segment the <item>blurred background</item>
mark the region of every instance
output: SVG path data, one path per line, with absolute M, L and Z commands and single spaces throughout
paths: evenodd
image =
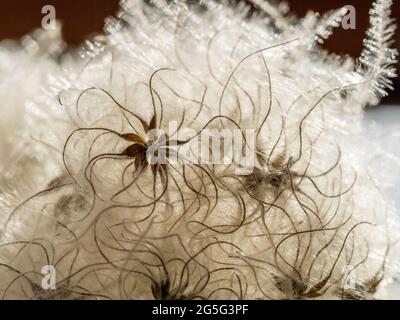
M 0 0 L 0 40 L 7 39 L 18 39 L 32 30 L 39 27 L 44 16 L 41 12 L 44 5 L 52 5 L 56 8 L 57 18 L 62 22 L 64 38 L 70 46 L 77 46 L 86 38 L 92 34 L 101 31 L 106 17 L 114 14 L 117 10 L 119 0 Z M 314 10 L 322 13 L 330 9 L 334 9 L 347 5 L 355 6 L 357 15 L 356 20 L 356 30 L 337 28 L 332 36 L 325 45 L 329 50 L 341 54 L 348 54 L 354 57 L 358 57 L 362 49 L 362 41 L 369 23 L 368 13 L 372 5 L 372 0 L 331 0 L 327 1 L 315 0 L 288 0 L 287 2 L 295 14 L 300 17 L 306 14 L 307 10 Z M 396 90 L 389 97 L 384 100 L 382 104 L 400 104 L 400 81 L 398 77 L 395 81 Z M 400 5 L 399 0 L 394 0 L 393 17 L 400 21 Z M 400 32 L 397 32 L 396 46 L 400 46 Z
M 0 0 L 0 41 L 6 39 L 18 39 L 35 29 L 40 27 L 43 18 L 42 9 L 44 5 L 53 5 L 56 9 L 56 16 L 63 26 L 63 35 L 65 40 L 70 47 L 76 47 L 85 39 L 92 35 L 101 31 L 104 24 L 104 19 L 117 11 L 119 0 Z M 378 157 L 375 174 L 384 174 L 392 178 L 390 183 L 384 188 L 391 200 L 395 202 L 397 209 L 400 214 L 400 121 L 400 78 L 393 79 L 395 89 L 388 97 L 383 100 L 380 106 L 367 108 L 363 124 L 364 135 L 373 138 L 376 131 L 385 132 L 379 138 L 381 148 L 380 152 L 392 155 L 390 159 L 384 161 Z M 347 54 L 354 57 L 359 57 L 362 49 L 362 42 L 369 24 L 369 11 L 374 0 L 286 0 L 294 14 L 301 18 L 310 10 L 323 13 L 329 10 L 351 5 L 356 8 L 356 30 L 337 28 L 334 33 L 324 45 L 329 51 L 341 54 Z M 393 0 L 393 16 L 400 25 L 400 0 Z M 396 35 L 396 47 L 400 48 L 400 29 Z M 400 284 L 394 288 L 400 295 Z M 398 64 L 398 73 L 400 73 L 400 64 Z

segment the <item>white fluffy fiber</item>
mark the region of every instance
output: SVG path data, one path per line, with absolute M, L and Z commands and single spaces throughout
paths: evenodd
M 396 252 L 397 215 L 381 188 L 387 176 L 371 172 L 370 160 L 374 158 L 374 147 L 360 134 L 363 108 L 381 96 L 395 74 L 391 67 L 396 54 L 388 48 L 390 0 L 376 0 L 374 15 L 383 18 L 372 21 L 368 44 L 359 66 L 351 59 L 329 55 L 317 44 L 329 36 L 344 13 L 343 9 L 320 16 L 310 13 L 300 20 L 287 16 L 283 6 L 275 7 L 266 2 L 254 1 L 264 12 L 249 17 L 246 5 L 231 6 L 210 1 L 188 6 L 183 0 L 168 4 L 161 1 L 151 4 L 132 0 L 122 2 L 118 16 L 107 21 L 105 32 L 83 45 L 78 53 L 58 54 L 51 49 L 63 40 L 44 32 L 39 40 L 30 39 L 37 48 L 0 45 L 0 91 L 2 116 L 0 128 L 1 205 L 0 290 L 3 298 L 74 299 L 92 298 L 109 299 L 310 299 L 346 299 L 393 298 L 385 293 L 385 286 L 397 273 L 399 256 Z M 255 151 L 262 165 L 246 175 L 237 175 L 237 169 L 245 165 L 239 161 L 231 165 L 169 164 L 165 167 L 135 167 L 133 158 L 120 155 L 131 144 L 121 134 L 135 133 L 145 139 L 143 121 L 150 125 L 155 109 L 157 126 L 167 132 L 172 121 L 201 133 L 205 126 L 215 129 L 253 129 L 259 131 Z M 43 265 L 54 265 L 57 275 L 57 290 L 41 289 Z M 385 31 L 378 27 L 384 20 Z M 136 183 L 124 189 L 136 177 Z

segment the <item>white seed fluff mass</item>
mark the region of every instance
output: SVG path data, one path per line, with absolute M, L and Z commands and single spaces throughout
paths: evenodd
M 357 60 L 328 53 L 320 46 L 340 24 L 347 11 L 343 8 L 321 15 L 311 12 L 299 19 L 292 16 L 285 5 L 259 0 L 250 1 L 255 13 L 248 4 L 211 1 L 155 1 L 125 0 L 115 17 L 107 19 L 104 32 L 86 41 L 79 50 L 64 50 L 60 30 L 37 31 L 18 42 L 0 42 L 1 111 L 0 126 L 0 293 L 2 299 L 368 299 L 394 298 L 386 288 L 399 276 L 398 214 L 384 188 L 391 172 L 381 173 L 371 164 L 390 154 L 378 153 L 379 145 L 363 136 L 361 127 L 365 106 L 377 104 L 392 88 L 397 52 L 391 48 L 395 27 L 390 15 L 392 0 L 376 0 L 370 13 L 371 24 L 366 36 L 362 56 Z M 55 281 L 51 290 L 43 286 L 43 272 L 49 268 L 54 269 Z

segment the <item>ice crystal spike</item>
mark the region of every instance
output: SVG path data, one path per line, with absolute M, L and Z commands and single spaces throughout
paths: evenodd
M 267 1 L 263 0 L 250 0 L 248 1 L 264 12 L 271 20 L 278 29 L 285 29 L 289 28 L 290 24 L 287 17 L 285 17 L 285 12 L 284 7 L 285 9 L 286 5 L 287 4 L 283 3 L 279 6 L 281 7 L 275 6 L 274 6 Z
M 347 13 L 346 7 L 326 13 L 322 16 L 316 26 L 315 31 L 316 29 L 315 35 L 318 43 L 321 44 L 331 36 L 334 28 L 340 27 L 343 18 Z
M 358 67 L 358 72 L 363 75 L 368 83 L 368 89 L 374 98 L 372 103 L 377 103 L 381 97 L 387 96 L 387 89 L 393 89 L 392 82 L 392 78 L 396 77 L 396 71 L 395 64 L 398 53 L 396 49 L 392 48 L 394 42 L 393 38 L 396 28 L 394 21 L 391 17 L 391 12 L 392 0 L 376 0 L 370 12 L 370 26 L 367 32 L 364 42 L 364 47 L 360 59 L 360 64 Z

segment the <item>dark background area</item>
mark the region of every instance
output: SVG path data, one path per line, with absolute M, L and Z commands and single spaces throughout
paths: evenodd
M 118 7 L 118 0 L 0 0 L 0 40 L 9 38 L 18 39 L 35 28 L 40 27 L 43 16 L 41 10 L 44 5 L 52 5 L 56 8 L 57 18 L 62 21 L 64 38 L 70 46 L 77 46 L 84 39 L 94 33 L 101 31 L 106 17 L 116 12 Z M 362 41 L 369 23 L 368 12 L 372 5 L 373 0 L 287 0 L 292 10 L 297 16 L 301 17 L 309 10 L 314 10 L 322 13 L 330 9 L 334 9 L 346 5 L 352 5 L 356 8 L 357 16 L 357 28 L 353 30 L 336 29 L 333 36 L 329 39 L 325 45 L 329 50 L 341 54 L 348 54 L 354 57 L 358 57 L 362 49 Z M 394 80 L 396 89 L 383 103 L 400 103 L 400 81 L 399 77 Z M 394 0 L 393 15 L 400 23 L 400 5 L 399 0 Z M 396 36 L 396 47 L 400 46 L 400 29 Z

